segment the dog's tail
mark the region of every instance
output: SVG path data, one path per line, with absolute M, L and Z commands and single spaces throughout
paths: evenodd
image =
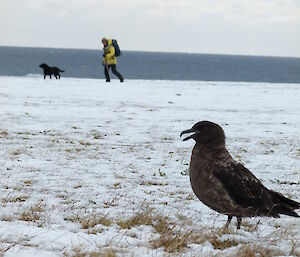
M 60 72 L 64 72 L 64 70 L 61 70 L 59 69 Z

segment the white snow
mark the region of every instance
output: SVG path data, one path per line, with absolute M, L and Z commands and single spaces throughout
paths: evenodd
M 236 160 L 240 161 L 256 175 L 268 188 L 276 190 L 295 200 L 300 202 L 300 84 L 157 81 L 128 80 L 121 84 L 115 80 L 108 84 L 101 80 L 63 78 L 59 80 L 44 80 L 40 77 L 0 77 L 0 166 L 1 178 L 0 195 L 1 199 L 0 218 L 0 256 L 73 256 L 77 254 L 102 253 L 104 257 L 113 254 L 120 256 L 228 256 L 236 256 L 246 249 L 270 255 L 300 256 L 300 220 L 292 217 L 243 219 L 241 230 L 237 230 L 235 219 L 227 232 L 222 229 L 228 217 L 216 213 L 202 204 L 193 194 L 186 171 L 194 141 L 183 142 L 179 135 L 181 131 L 187 129 L 199 120 L 210 120 L 222 126 L 227 137 L 227 147 Z M 156 248 L 153 242 L 161 236 L 155 226 L 158 221 L 154 219 L 153 224 L 139 224 L 125 228 L 119 225 L 139 213 L 163 217 L 175 238 L 177 234 L 208 235 L 202 240 L 194 240 L 188 236 L 186 247 L 170 253 L 163 247 Z M 99 218 L 107 218 L 108 223 L 98 221 L 85 227 L 82 222 Z M 221 247 L 214 245 L 213 239 L 224 245 L 231 240 L 234 244 Z

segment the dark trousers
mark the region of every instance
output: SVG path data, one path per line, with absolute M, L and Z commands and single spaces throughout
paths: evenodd
M 106 79 L 106 82 L 110 82 L 110 80 L 109 69 L 111 68 L 113 73 L 119 78 L 122 83 L 123 81 L 124 80 L 122 76 L 116 69 L 116 65 L 114 64 L 111 65 L 104 65 L 104 71 Z

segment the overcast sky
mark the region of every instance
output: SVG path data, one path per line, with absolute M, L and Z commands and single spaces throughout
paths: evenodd
M 48 0 L 0 0 L 0 45 L 50 47 L 77 48 L 97 49 L 102 47 L 100 39 L 104 36 L 117 39 L 122 50 L 158 51 L 200 53 L 245 54 L 252 55 L 291 56 L 300 57 L 300 0 L 179 0 Z

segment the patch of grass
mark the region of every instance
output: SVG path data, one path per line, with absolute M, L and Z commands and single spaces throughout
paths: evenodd
M 117 224 L 123 229 L 129 229 L 136 226 L 145 225 L 152 225 L 153 221 L 153 217 L 151 212 L 140 212 L 136 214 L 133 217 L 126 220 L 121 220 L 117 221 Z
M 151 241 L 151 246 L 155 249 L 162 247 L 164 248 L 164 251 L 171 253 L 178 252 L 182 252 L 187 246 L 191 241 L 191 233 L 187 232 L 188 233 L 177 232 L 176 234 L 164 231 L 165 232 L 161 233 L 158 239 Z
M 160 248 L 162 247 L 166 252 L 171 253 L 179 253 L 183 251 L 187 248 L 189 244 L 196 244 L 200 245 L 206 242 L 209 241 L 216 250 L 222 250 L 233 247 L 238 246 L 240 242 L 234 239 L 230 239 L 222 240 L 222 236 L 224 233 L 223 229 L 217 230 L 212 228 L 204 227 L 196 231 L 194 230 L 183 228 L 187 225 L 190 226 L 192 225 L 185 217 L 181 219 L 181 224 L 177 225 L 169 220 L 167 217 L 155 216 L 152 222 L 152 226 L 159 235 L 157 239 L 151 241 L 150 243 L 154 249 Z M 241 254 L 236 256 L 242 256 Z
M 243 224 L 244 229 L 248 231 L 248 232 L 252 232 L 257 231 L 258 227 L 259 223 L 260 225 L 260 220 L 259 220 L 254 224 L 253 224 L 246 220 L 245 221 L 244 219 Z
M 80 145 L 87 146 L 91 146 L 92 144 L 90 142 L 81 140 L 79 141 Z
M 175 252 L 179 252 L 186 248 L 188 244 L 188 242 L 191 236 L 191 232 L 187 232 L 185 233 L 179 230 L 177 230 L 175 226 L 171 224 L 167 218 L 158 216 L 154 222 L 153 226 L 155 230 L 159 235 L 159 238 L 151 241 L 151 246 L 155 249 L 162 247 L 164 248 L 164 250 L 170 253 Z
M 3 221 L 5 221 L 10 222 L 14 220 L 12 216 L 4 215 L 2 215 L 0 220 Z
M 5 130 L 1 130 L 0 133 L 0 138 L 7 138 L 8 136 L 8 132 Z
M 239 241 L 238 243 L 237 241 L 232 239 L 221 240 L 216 236 L 212 236 L 208 241 L 213 245 L 214 249 L 223 250 L 227 248 L 228 248 L 239 245 Z M 244 256 L 242 255 L 237 255 L 240 256 Z
M 4 204 L 11 203 L 21 202 L 25 202 L 29 197 L 28 195 L 19 195 L 21 196 L 16 196 L 8 198 L 6 198 L 2 199 L 2 203 Z
M 26 180 L 22 182 L 27 186 L 29 186 L 33 184 L 33 181 L 31 180 Z
M 109 219 L 105 217 L 101 217 L 94 216 L 90 217 L 86 217 L 81 220 L 80 221 L 82 228 L 85 229 L 96 226 L 97 224 L 101 224 L 105 226 L 110 226 L 112 223 L 113 222 Z
M 151 246 L 155 249 L 162 248 L 167 252 L 171 253 L 183 251 L 189 243 L 194 242 L 199 242 L 200 240 L 198 236 L 193 235 L 193 231 L 183 231 L 174 224 L 166 217 L 160 215 L 154 214 L 151 210 L 147 209 L 137 213 L 132 217 L 126 220 L 121 220 L 116 223 L 123 229 L 130 229 L 133 227 L 143 225 L 148 225 L 153 227 L 155 231 L 159 236 L 158 238 L 150 241 Z M 201 242 L 203 241 L 201 238 Z
M 73 216 L 65 218 L 66 221 L 75 222 L 79 222 L 83 230 L 84 229 L 88 229 L 93 228 L 97 225 L 100 224 L 106 226 L 110 226 L 113 222 L 113 221 L 106 217 L 99 214 L 94 213 L 94 214 L 89 215 L 82 217 L 78 216 Z
M 153 181 L 149 180 L 148 181 L 144 181 L 140 182 L 140 185 L 147 186 L 165 186 L 169 184 L 167 183 L 165 183 L 157 181 L 151 180 Z
M 17 156 L 21 155 L 22 154 L 22 150 L 20 149 L 15 149 L 17 150 L 13 150 L 11 153 L 12 155 Z
M 42 200 L 38 202 L 35 205 L 31 206 L 23 211 L 20 215 L 19 220 L 30 222 L 34 222 L 40 220 L 41 216 L 41 213 L 44 212 L 45 205 L 43 201 Z
M 235 256 L 252 257 L 266 257 L 281 256 L 286 255 L 281 250 L 274 248 L 274 249 L 266 247 L 259 245 L 244 245 L 237 251 Z
M 26 136 L 33 135 L 33 136 L 37 135 L 37 133 L 25 131 L 21 132 L 23 131 L 20 131 L 15 134 L 20 135 L 28 135 Z
M 168 218 L 164 217 L 158 217 L 155 221 L 153 226 L 156 231 L 159 235 L 158 239 L 153 240 L 150 242 L 153 248 L 157 249 L 158 248 L 163 247 L 164 251 L 171 253 L 182 252 L 190 244 L 202 244 L 210 239 L 215 237 L 214 232 L 213 234 L 207 233 L 207 229 L 199 230 L 200 231 L 186 230 L 184 228 L 185 222 L 180 225 L 182 226 L 177 226 L 171 222 L 170 222 Z

